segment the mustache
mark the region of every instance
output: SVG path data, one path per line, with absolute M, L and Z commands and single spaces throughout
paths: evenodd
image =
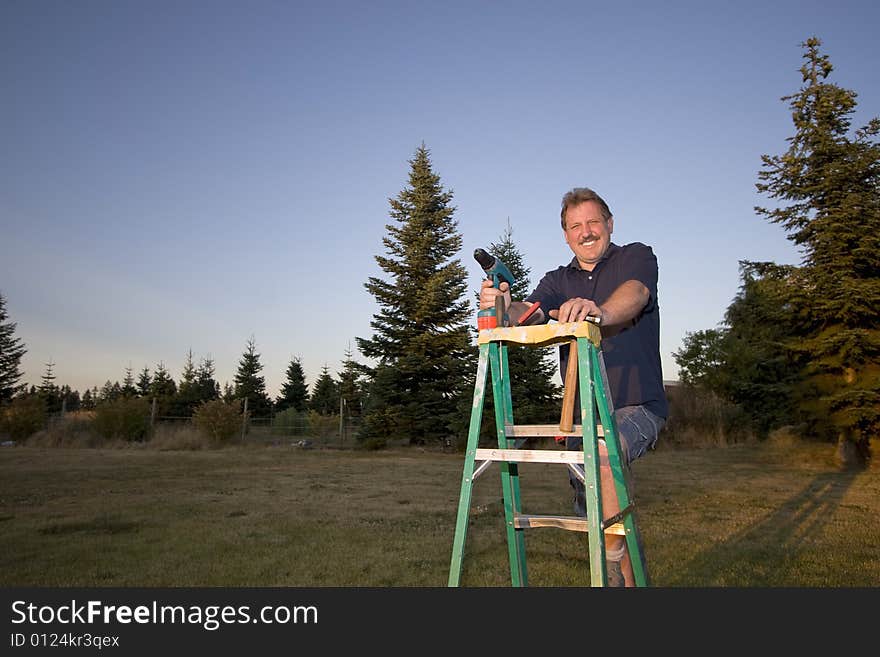
M 579 241 L 579 245 L 583 245 L 587 242 L 592 241 L 598 241 L 601 237 L 597 235 L 590 235 L 586 237 L 585 237 Z

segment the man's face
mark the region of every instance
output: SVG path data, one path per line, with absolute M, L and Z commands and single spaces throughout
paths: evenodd
M 588 201 L 573 207 L 569 207 L 565 214 L 566 226 L 564 233 L 566 242 L 574 253 L 582 268 L 592 270 L 597 262 L 604 256 L 609 247 L 613 230 L 613 217 L 605 221 L 602 216 L 600 207 L 596 202 Z

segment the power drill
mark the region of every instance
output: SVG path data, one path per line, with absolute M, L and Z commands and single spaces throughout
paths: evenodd
M 514 278 L 507 266 L 498 258 L 488 253 L 480 247 L 474 251 L 474 257 L 486 273 L 488 279 L 493 280 L 493 287 L 500 289 L 500 282 L 507 282 L 511 288 L 514 283 Z M 484 329 L 509 326 L 510 322 L 507 310 L 504 306 L 504 296 L 500 295 L 496 297 L 496 307 L 478 311 L 478 329 Z

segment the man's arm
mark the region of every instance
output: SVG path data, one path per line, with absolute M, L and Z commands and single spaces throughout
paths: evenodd
M 549 311 L 550 317 L 560 322 L 567 322 L 584 321 L 588 316 L 599 317 L 601 326 L 616 326 L 624 324 L 636 318 L 645 307 L 650 299 L 650 291 L 642 282 L 635 280 L 629 280 L 622 283 L 600 307 L 593 300 L 580 298 L 570 299 L 561 305 L 559 309 Z

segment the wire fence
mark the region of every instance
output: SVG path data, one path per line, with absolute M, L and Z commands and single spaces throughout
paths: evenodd
M 269 417 L 259 418 L 243 417 L 240 432 L 241 443 L 266 444 L 289 444 L 300 447 L 329 447 L 348 448 L 356 446 L 360 425 L 360 418 L 346 418 L 342 419 L 338 416 L 301 417 L 295 421 L 282 417 Z M 190 429 L 196 431 L 192 418 L 179 416 L 157 416 L 151 419 L 151 429 L 155 431 L 165 429 Z
M 361 425 L 360 418 L 331 415 L 321 415 L 313 413 L 281 414 L 265 417 L 252 417 L 248 414 L 241 414 L 235 438 L 242 444 L 267 445 L 277 445 L 288 444 L 300 447 L 325 447 L 352 448 L 358 446 L 358 436 Z M 160 415 L 154 411 L 156 406 L 152 406 L 150 415 L 129 415 L 128 427 L 140 427 L 141 436 L 145 430 L 148 441 L 158 435 L 178 435 L 190 432 L 197 434 L 199 430 L 191 416 Z M 94 411 L 68 411 L 63 410 L 43 415 L 42 430 L 62 430 L 72 422 L 86 422 L 90 427 L 96 419 Z M 33 431 L 39 430 L 41 426 L 35 425 Z

